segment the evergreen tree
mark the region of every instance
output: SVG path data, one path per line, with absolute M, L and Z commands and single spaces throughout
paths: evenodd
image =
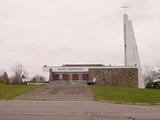
M 10 83 L 9 82 L 9 80 L 7 72 L 4 72 L 3 75 L 2 79 L 3 77 L 3 82 L 6 84 Z

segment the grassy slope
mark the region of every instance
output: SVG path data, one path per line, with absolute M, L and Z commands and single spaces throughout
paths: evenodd
M 118 88 L 102 86 L 92 86 L 90 87 L 96 100 L 110 101 L 114 101 L 122 103 L 122 102 L 127 103 L 149 103 L 153 104 L 156 103 L 160 103 L 160 89 L 144 89 L 128 88 Z
M 11 99 L 26 92 L 32 91 L 34 89 L 39 87 L 41 86 L 35 85 L 0 85 L 0 99 Z

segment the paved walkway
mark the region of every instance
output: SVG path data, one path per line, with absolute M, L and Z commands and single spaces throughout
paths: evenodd
M 19 96 L 14 99 L 18 100 L 41 100 L 58 101 L 89 101 L 93 100 L 92 94 L 90 90 L 87 85 L 56 85 L 52 84 L 47 86 L 46 86 L 39 89 L 37 89 L 29 93 L 24 94 Z
M 92 101 L 41 101 L 17 100 L 13 100 L 11 101 L 0 101 L 0 120 L 160 120 L 160 106 L 147 106 L 127 105 L 112 104 L 106 103 L 100 103 Z

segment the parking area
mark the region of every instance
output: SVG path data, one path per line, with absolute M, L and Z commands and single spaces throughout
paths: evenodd
M 14 100 L 10 101 L 0 101 L 0 120 L 159 120 L 160 116 L 159 112 L 160 110 L 160 106 L 147 106 L 127 105 L 114 104 L 106 103 L 101 103 L 93 101 L 45 101 L 17 100 Z

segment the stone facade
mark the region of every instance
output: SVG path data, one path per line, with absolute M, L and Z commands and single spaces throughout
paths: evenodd
M 138 85 L 138 69 L 134 68 L 110 68 L 106 69 L 89 69 L 89 74 L 90 80 L 93 80 L 94 76 L 96 79 L 96 84 L 101 85 L 106 85 L 118 87 L 136 87 L 137 89 Z

